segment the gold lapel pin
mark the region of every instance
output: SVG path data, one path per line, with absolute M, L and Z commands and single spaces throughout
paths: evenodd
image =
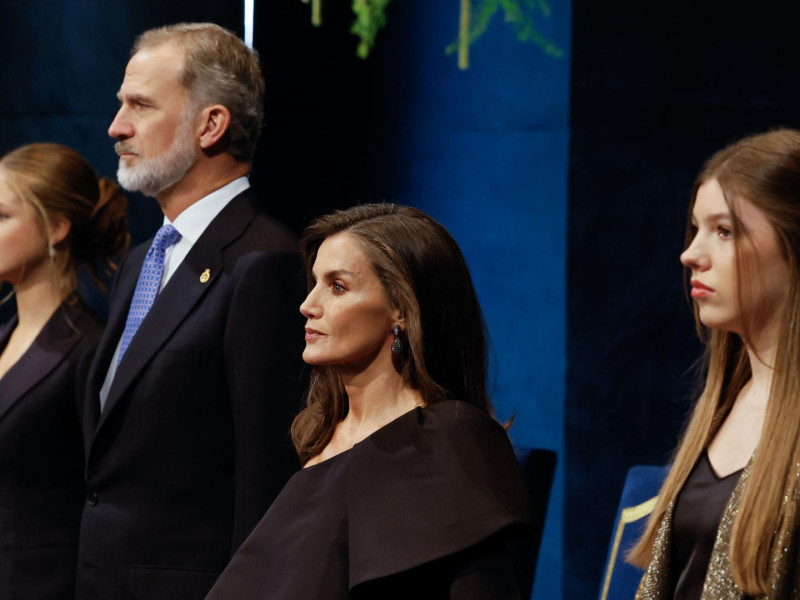
M 201 283 L 205 283 L 209 281 L 210 277 L 210 269 L 206 268 L 202 273 L 199 278 Z

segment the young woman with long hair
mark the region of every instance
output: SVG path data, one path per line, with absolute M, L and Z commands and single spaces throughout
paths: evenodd
M 798 505 L 800 490 L 800 131 L 781 129 L 743 139 L 713 155 L 696 179 L 690 206 L 686 248 L 680 259 L 690 273 L 690 284 L 698 330 L 706 344 L 703 387 L 677 449 L 671 467 L 645 531 L 629 556 L 630 562 L 647 568 L 636 598 L 702 598 L 708 600 L 743 598 L 798 598 Z

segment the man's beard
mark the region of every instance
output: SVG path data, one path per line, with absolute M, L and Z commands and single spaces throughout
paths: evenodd
M 175 138 L 170 148 L 159 156 L 148 158 L 140 157 L 138 164 L 128 166 L 122 158 L 119 162 L 117 178 L 121 186 L 128 191 L 139 191 L 153 198 L 163 191 L 181 180 L 186 173 L 195 163 L 195 147 L 192 132 L 193 115 L 187 109 L 182 116 L 175 134 Z M 115 149 L 118 153 L 134 151 L 122 141 L 116 144 Z

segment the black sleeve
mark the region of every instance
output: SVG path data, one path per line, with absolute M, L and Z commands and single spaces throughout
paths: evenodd
M 450 585 L 450 600 L 520 600 L 520 593 L 512 562 L 509 556 L 505 543 L 498 539 L 485 541 L 460 553 L 456 558 Z
M 289 478 L 300 466 L 289 435 L 292 419 L 299 412 L 304 381 L 302 377 L 303 319 L 298 309 L 300 302 L 295 294 L 303 275 L 299 253 L 271 252 L 249 257 L 241 263 L 248 265 L 238 275 L 238 282 L 232 296 L 225 336 L 225 365 L 235 433 L 236 474 L 235 479 L 235 516 L 232 552 L 245 540 Z
M 507 551 L 504 536 L 498 535 L 457 553 L 397 574 L 364 583 L 351 590 L 352 598 L 362 600 L 405 600 L 412 598 L 419 600 L 520 600 L 520 594 L 512 563 Z

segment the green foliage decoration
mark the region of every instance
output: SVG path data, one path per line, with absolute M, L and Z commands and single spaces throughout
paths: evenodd
M 349 31 L 358 36 L 360 40 L 356 53 L 361 59 L 366 59 L 374 45 L 379 29 L 385 26 L 386 20 L 386 16 L 385 12 L 390 0 L 353 0 L 352 9 L 357 18 Z
M 322 24 L 321 9 L 321 4 L 322 0 L 302 0 L 303 3 L 307 4 L 311 3 L 312 7 L 312 12 L 311 21 L 314 26 L 319 26 Z
M 458 65 L 462 70 L 469 67 L 469 48 L 488 28 L 495 15 L 502 12 L 505 22 L 512 26 L 518 41 L 535 43 L 546 55 L 556 58 L 563 57 L 564 51 L 557 44 L 542 34 L 537 25 L 539 17 L 548 18 L 552 15 L 548 0 L 461 0 L 460 5 L 459 32 L 458 39 L 446 48 L 446 54 L 458 52 Z M 360 38 L 356 53 L 361 59 L 366 59 L 374 45 L 378 32 L 386 23 L 386 10 L 391 0 L 352 0 L 352 10 L 356 18 L 350 30 L 354 34 Z M 301 0 L 312 5 L 312 21 L 314 25 L 321 25 L 321 0 Z
M 561 58 L 565 52 L 559 46 L 540 32 L 536 22 L 539 15 L 544 18 L 549 18 L 552 12 L 547 0 L 473 0 L 475 4 L 469 13 L 466 46 L 470 45 L 486 32 L 492 19 L 501 11 L 504 15 L 504 21 L 510 24 L 514 31 L 518 40 L 522 42 L 531 42 L 537 45 L 546 55 L 556 58 Z M 459 35 L 459 39 L 448 46 L 445 51 L 449 54 L 459 51 L 459 46 L 464 35 L 463 29 Z M 461 64 L 461 59 L 458 64 L 462 68 L 466 68 L 469 64 Z

